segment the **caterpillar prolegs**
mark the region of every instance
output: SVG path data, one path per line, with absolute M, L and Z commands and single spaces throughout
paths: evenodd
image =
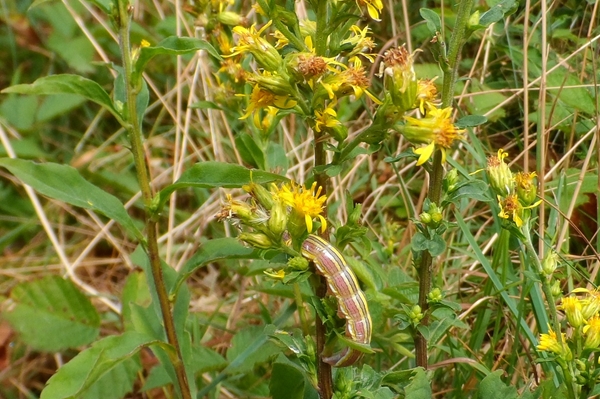
M 317 235 L 309 235 L 302 245 L 302 255 L 315 264 L 317 271 L 325 277 L 329 288 L 337 299 L 339 308 L 346 321 L 346 335 L 351 341 L 361 344 L 370 344 L 372 329 L 372 323 L 364 293 L 360 289 L 357 279 L 353 272 L 349 267 L 342 254 L 327 241 Z M 362 357 L 362 352 L 347 347 L 323 360 L 336 367 L 343 367 L 351 365 Z

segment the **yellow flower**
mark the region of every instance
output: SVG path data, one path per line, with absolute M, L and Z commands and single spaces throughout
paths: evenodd
M 427 146 L 413 150 L 419 157 L 417 165 L 423 164 L 429 159 L 436 149 L 442 150 L 442 162 L 445 162 L 447 149 L 451 148 L 454 142 L 461 139 L 465 130 L 456 128 L 451 120 L 452 107 L 440 109 L 429 103 L 427 113 L 425 117 L 421 119 L 410 117 L 405 117 L 406 123 L 402 131 L 403 134 L 409 141 L 419 143 L 427 143 Z
M 277 95 L 267 90 L 263 89 L 256 83 L 250 96 L 249 103 L 245 114 L 238 119 L 245 119 L 252 115 L 255 117 L 253 119 L 255 127 L 260 128 L 262 127 L 260 110 L 266 108 L 270 109 L 268 115 L 272 117 L 276 114 L 278 109 L 288 109 L 294 107 L 298 103 L 289 96 L 283 95 Z
M 561 334 L 562 338 L 562 345 L 558 342 L 556 333 L 550 328 L 547 334 L 540 334 L 540 342 L 536 348 L 540 351 L 544 351 L 551 352 L 564 357 L 567 359 L 570 359 L 571 355 L 570 349 L 564 344 L 566 339 L 565 334 Z
M 367 8 L 368 13 L 371 18 L 378 21 L 380 20 L 379 15 L 383 8 L 383 4 L 381 0 L 356 0 L 356 2 L 359 7 L 364 6 L 368 7 Z
M 516 188 L 517 194 L 521 202 L 525 205 L 531 205 L 534 201 L 536 197 L 537 191 L 537 187 L 534 181 L 536 174 L 535 172 L 527 173 L 529 172 L 518 172 L 514 177 Z
M 229 56 L 232 56 L 244 53 L 249 52 L 253 55 L 259 65 L 269 71 L 275 71 L 282 65 L 283 60 L 276 48 L 260 35 L 272 24 L 272 21 L 270 21 L 257 31 L 254 23 L 249 29 L 242 26 L 237 26 L 233 28 L 233 32 L 237 34 L 239 38 L 237 46 L 233 47 Z
M 568 297 L 563 297 L 561 305 L 562 306 L 558 307 L 563 309 L 570 325 L 576 328 L 584 324 L 584 320 L 582 310 L 582 304 L 579 299 L 575 296 L 570 296 Z
M 321 195 L 322 187 L 317 188 L 317 182 L 313 183 L 309 190 L 304 186 L 300 186 L 292 182 L 291 184 L 284 184 L 280 189 L 276 189 L 276 196 L 284 202 L 288 206 L 292 207 L 292 220 L 296 216 L 303 219 L 307 232 L 312 232 L 314 218 L 318 218 L 321 223 L 321 231 L 324 232 L 327 226 L 326 220 L 323 216 L 324 204 L 327 198 L 326 195 Z
M 584 292 L 587 294 L 585 298 L 581 300 L 582 304 L 582 313 L 583 317 L 587 320 L 594 316 L 598 316 L 598 312 L 600 312 L 600 293 L 597 289 L 593 290 L 589 290 L 585 288 L 576 288 L 571 292 L 576 293 Z
M 372 94 L 368 91 L 369 81 L 363 68 L 351 67 L 336 74 L 324 77 L 320 82 L 327 93 L 330 99 L 334 99 L 337 95 L 338 98 L 344 96 L 352 94 L 358 99 L 364 94 L 380 105 L 382 103 Z
M 367 59 L 372 63 L 374 62 L 376 54 L 369 53 L 376 45 L 372 38 L 367 36 L 369 32 L 369 26 L 362 29 L 356 25 L 352 25 L 349 30 L 354 34 L 340 43 L 344 49 L 345 45 L 350 45 L 354 47 L 347 55 L 349 63 L 358 68 L 362 65 L 359 55 Z
M 417 98 L 415 106 L 417 106 L 422 114 L 425 114 L 425 105 L 428 103 L 433 103 L 437 96 L 438 92 L 434 82 L 437 78 L 432 79 L 419 79 L 417 82 Z
M 517 194 L 511 194 L 504 198 L 497 196 L 500 208 L 500 213 L 497 215 L 501 218 L 508 220 L 512 220 L 515 224 L 519 228 L 523 226 L 525 217 L 526 221 L 529 217 L 529 212 L 524 212 L 539 205 L 542 201 L 539 201 L 529 206 L 523 206 L 519 200 Z
M 329 128 L 334 128 L 342 124 L 337 118 L 337 114 L 334 108 L 335 103 L 331 101 L 323 111 L 315 111 L 315 129 L 318 133 L 322 131 L 322 127 Z
M 586 326 L 583 327 L 583 331 L 586 337 L 585 340 L 584 347 L 588 349 L 596 349 L 600 344 L 600 317 L 595 316 L 588 320 Z

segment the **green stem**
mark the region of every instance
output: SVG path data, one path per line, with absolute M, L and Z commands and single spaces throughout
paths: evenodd
M 326 56 L 328 40 L 328 12 L 327 5 L 328 1 L 324 0 L 316 0 L 317 9 L 315 10 L 316 14 L 316 30 L 315 39 L 316 43 L 314 44 L 315 48 L 316 55 L 321 56 Z
M 154 283 L 159 301 L 168 342 L 174 349 L 177 357 L 172 360 L 177 377 L 179 390 L 183 399 L 191 399 L 191 395 L 176 331 L 170 304 L 162 273 L 161 264 L 158 247 L 157 228 L 157 223 L 150 217 L 153 197 L 143 144 L 143 138 L 137 115 L 137 90 L 131 78 L 133 73 L 133 64 L 129 34 L 130 23 L 129 2 L 122 0 L 118 2 L 119 37 L 122 56 L 126 91 L 126 104 L 125 127 L 128 132 L 132 152 L 145 209 L 147 242 L 145 246 L 150 262 Z
M 465 41 L 465 35 L 467 24 L 474 1 L 475 0 L 461 0 L 459 5 L 456 22 L 450 42 L 447 63 L 448 69 L 444 74 L 442 90 L 442 107 L 446 107 L 451 106 L 453 97 L 455 83 L 459 65 L 459 56 Z M 426 312 L 428 308 L 427 295 L 431 289 L 432 267 L 432 257 L 426 250 L 422 256 L 418 271 L 419 275 L 419 305 L 422 311 L 425 316 L 421 322 L 422 325 L 428 325 L 428 316 Z M 441 200 L 442 184 L 444 172 L 442 162 L 442 154 L 440 150 L 436 150 L 434 156 L 430 181 L 428 197 L 431 202 L 439 205 Z M 414 337 L 416 361 L 417 366 L 427 369 L 428 365 L 427 352 L 427 342 L 418 329 Z
M 457 77 L 461 50 L 466 40 L 465 32 L 474 2 L 474 0 L 462 0 L 459 4 L 457 15 L 456 23 L 450 40 L 447 60 L 447 64 L 449 68 L 449 73 L 444 73 L 442 89 L 442 107 L 446 107 L 451 106 L 454 93 L 454 87 Z

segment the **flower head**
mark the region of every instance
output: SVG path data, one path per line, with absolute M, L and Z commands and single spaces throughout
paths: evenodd
M 530 214 L 529 210 L 534 208 L 539 205 L 541 201 L 539 201 L 529 206 L 523 206 L 520 201 L 517 194 L 510 194 L 504 198 L 497 196 L 500 208 L 499 217 L 514 222 L 517 227 L 522 227 L 525 221 L 529 220 Z
M 536 348 L 540 351 L 544 351 L 551 352 L 564 357 L 564 358 L 569 359 L 571 355 L 570 349 L 564 345 L 566 338 L 565 334 L 561 334 L 562 340 L 562 345 L 558 342 L 556 333 L 550 328 L 547 334 L 540 334 L 540 342 Z
M 405 112 L 413 107 L 417 98 L 417 81 L 416 74 L 414 70 L 414 58 L 403 45 L 386 51 L 384 55 L 383 61 L 380 67 L 383 78 L 384 87 L 391 96 L 393 104 L 398 107 L 400 112 Z
M 446 154 L 446 150 L 450 148 L 454 142 L 461 139 L 465 130 L 456 128 L 451 120 L 452 107 L 440 109 L 429 103 L 427 113 L 425 117 L 421 119 L 410 117 L 405 117 L 406 123 L 402 131 L 403 135 L 410 141 L 416 143 L 427 143 L 427 146 L 415 149 L 414 152 L 419 155 L 417 166 L 425 163 L 431 156 L 436 148 L 442 150 L 442 161 L 445 162 Z
M 269 71 L 275 71 L 282 65 L 283 60 L 277 49 L 260 35 L 271 25 L 272 21 L 270 21 L 257 31 L 254 24 L 249 29 L 242 26 L 237 26 L 233 28 L 233 32 L 239 37 L 237 46 L 233 47 L 231 50 L 231 56 L 249 52 L 253 55 L 259 65 Z
M 514 177 L 516 185 L 517 194 L 521 202 L 525 206 L 533 204 L 535 201 L 537 192 L 537 188 L 534 180 L 536 176 L 536 172 L 518 172 Z
M 595 316 L 588 320 L 586 325 L 582 328 L 585 335 L 585 340 L 584 347 L 587 349 L 597 349 L 600 345 L 600 317 Z
M 504 160 L 509 154 L 502 149 L 498 149 L 497 156 L 491 156 L 487 158 L 487 166 L 486 170 L 489 178 L 490 184 L 497 194 L 504 196 L 512 193 L 515 185 L 512 173 L 508 165 Z
M 324 77 L 321 81 L 322 86 L 327 93 L 330 99 L 345 96 L 352 94 L 358 99 L 365 93 L 376 103 L 380 103 L 381 102 L 366 89 L 369 85 L 369 81 L 363 68 L 351 67 L 347 69 L 335 74 Z
M 288 109 L 293 107 L 296 105 L 296 101 L 289 96 L 285 95 L 277 95 L 260 87 L 258 83 L 254 87 L 249 99 L 248 107 L 246 109 L 246 113 L 239 118 L 241 119 L 245 119 L 252 115 L 255 126 L 258 128 L 262 127 L 260 110 L 266 108 L 272 108 L 269 114 L 272 116 L 277 113 L 277 109 Z
M 437 78 L 432 79 L 419 79 L 417 82 L 417 89 L 416 102 L 414 106 L 419 108 L 421 114 L 425 114 L 425 105 L 429 103 L 433 103 L 437 97 L 438 92 L 434 82 Z
M 580 300 L 575 296 L 571 296 L 567 297 L 563 297 L 562 302 L 560 307 L 564 310 L 565 314 L 570 325 L 576 328 L 584 324 L 584 320 L 582 310 L 582 304 Z
M 331 134 L 336 140 L 341 141 L 347 137 L 347 132 L 342 124 L 337 118 L 337 113 L 334 108 L 336 102 L 330 102 L 323 111 L 315 111 L 315 131 L 320 132 L 324 131 Z
M 347 55 L 349 63 L 358 68 L 363 64 L 359 57 L 363 57 L 373 63 L 375 54 L 370 53 L 376 45 L 372 38 L 368 36 L 369 28 L 368 26 L 363 29 L 355 25 L 351 25 L 350 30 L 353 34 L 351 37 L 341 42 L 342 49 L 348 46 L 352 46 L 352 50 Z
M 294 183 L 288 184 L 284 184 L 280 189 L 276 189 L 275 195 L 287 205 L 292 208 L 292 212 L 290 224 L 293 224 L 294 218 L 303 220 L 306 230 L 310 233 L 313 228 L 313 219 L 318 218 L 321 223 L 321 232 L 325 231 L 327 224 L 326 220 L 323 216 L 324 204 L 327 198 L 326 195 L 321 195 L 322 187 L 318 187 L 315 181 L 308 190 L 305 186 L 301 186 Z

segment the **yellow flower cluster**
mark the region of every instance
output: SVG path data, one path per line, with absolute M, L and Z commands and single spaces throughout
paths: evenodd
M 242 231 L 240 239 L 253 246 L 260 249 L 281 248 L 288 239 L 301 239 L 308 233 L 312 233 L 315 219 L 319 221 L 322 233 L 327 228 L 327 222 L 323 214 L 327 197 L 321 194 L 322 188 L 313 183 L 310 188 L 291 182 L 279 186 L 272 184 L 269 191 L 261 185 L 253 183 L 243 188 L 252 195 L 245 201 L 235 200 L 228 196 L 226 202 L 217 216 L 220 220 L 227 219 L 232 220 Z
M 572 294 L 561 298 L 561 303 L 558 308 L 564 312 L 568 325 L 568 333 L 561 333 L 561 338 L 559 342 L 556 332 L 549 328 L 548 334 L 541 334 L 539 343 L 537 349 L 541 351 L 545 351 L 553 353 L 565 360 L 570 360 L 574 357 L 573 352 L 575 352 L 575 357 L 587 358 L 589 354 L 585 350 L 596 350 L 600 348 L 600 293 L 598 290 L 574 289 Z M 583 342 L 583 347 L 578 351 L 579 346 L 576 342 Z M 576 294 L 584 294 L 583 297 Z
M 524 172 L 513 174 L 504 160 L 509 154 L 500 148 L 496 156 L 490 156 L 487 160 L 486 172 L 491 186 L 496 194 L 500 208 L 499 217 L 508 221 L 518 228 L 521 228 L 530 216 L 530 209 L 537 207 L 542 201 L 535 201 L 537 193 L 535 181 L 536 176 L 535 172 L 528 173 Z

